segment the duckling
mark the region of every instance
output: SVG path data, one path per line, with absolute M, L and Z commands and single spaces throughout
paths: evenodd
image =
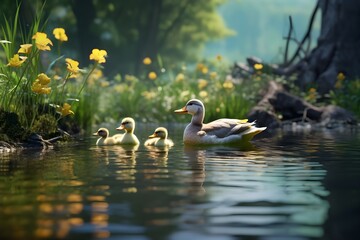
M 125 130 L 125 133 L 117 138 L 118 144 L 125 145 L 137 145 L 140 143 L 137 137 L 134 133 L 135 127 L 135 123 L 134 119 L 130 117 L 127 117 L 122 120 L 121 125 L 115 130 Z
M 93 133 L 93 136 L 99 136 L 101 137 L 97 140 L 96 145 L 100 146 L 107 145 L 113 145 L 117 144 L 117 140 L 113 137 L 111 137 L 109 136 L 109 132 L 107 128 L 99 128 L 97 132 Z
M 164 147 L 162 146 L 172 147 L 174 144 L 172 140 L 167 138 L 168 136 L 168 132 L 166 128 L 162 127 L 157 127 L 153 134 L 149 136 L 149 139 L 145 141 L 144 145 L 147 146 L 153 146 Z
M 265 130 L 266 127 L 259 128 L 255 126 L 255 122 L 250 122 L 246 119 L 242 120 L 238 119 L 229 119 L 227 118 L 219 119 L 209 123 L 203 123 L 204 118 L 205 114 L 205 109 L 204 105 L 200 100 L 196 99 L 190 99 L 183 108 L 174 111 L 176 113 L 193 115 L 190 124 L 188 124 L 184 131 L 183 138 L 183 142 L 186 144 L 190 144 L 194 145 L 201 144 L 237 144 L 246 143 L 252 139 L 255 135 Z

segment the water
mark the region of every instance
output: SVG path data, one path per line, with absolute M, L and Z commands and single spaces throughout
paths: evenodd
M 182 127 L 168 128 L 176 145 L 169 150 L 156 148 L 148 149 L 141 145 L 136 149 L 117 146 L 95 147 L 95 137 L 70 146 L 64 146 L 47 151 L 29 150 L 9 154 L 1 153 L 0 161 L 0 239 L 200 239 L 267 239 L 353 239 L 359 228 L 360 206 L 360 133 L 356 131 L 339 131 L 283 132 L 254 141 L 252 147 L 247 149 L 231 147 L 202 147 L 194 148 L 184 147 L 181 142 Z M 152 126 L 137 130 L 138 137 L 143 141 L 153 130 Z

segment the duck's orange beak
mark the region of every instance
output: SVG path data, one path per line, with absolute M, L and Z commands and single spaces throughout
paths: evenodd
M 158 136 L 156 135 L 158 134 L 154 133 L 147 138 L 156 138 Z
M 124 129 L 124 125 L 122 124 L 117 128 L 115 129 L 118 130 L 123 130 Z
M 176 113 L 180 114 L 184 114 L 188 113 L 188 110 L 187 112 L 186 107 L 181 107 L 183 108 L 173 111 Z

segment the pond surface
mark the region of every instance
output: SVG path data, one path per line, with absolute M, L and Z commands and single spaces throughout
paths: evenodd
M 0 239 L 195 239 L 353 239 L 360 230 L 360 132 L 353 130 L 312 131 L 304 132 L 282 132 L 253 141 L 253 146 L 247 149 L 232 147 L 184 147 L 181 141 L 183 126 L 167 126 L 175 145 L 172 149 L 147 148 L 142 145 L 137 149 L 115 146 L 95 147 L 96 138 L 90 137 L 82 142 L 45 151 L 29 150 L 13 153 L 0 153 Z M 147 126 L 135 131 L 142 143 L 156 126 Z

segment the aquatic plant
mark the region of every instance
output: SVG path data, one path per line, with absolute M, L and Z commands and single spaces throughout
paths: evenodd
M 0 83 L 1 87 L 0 94 L 0 107 L 1 111 L 12 112 L 19 116 L 19 120 L 26 132 L 36 129 L 41 132 L 38 122 L 45 116 L 49 116 L 50 113 L 58 121 L 66 116 L 75 114 L 79 109 L 79 112 L 86 112 L 79 107 L 88 107 L 83 102 L 89 100 L 88 96 L 83 91 L 87 84 L 89 79 L 94 77 L 93 72 L 106 62 L 107 51 L 94 48 L 88 58 L 95 62 L 88 68 L 80 69 L 78 61 L 61 55 L 61 45 L 68 40 L 65 29 L 58 27 L 53 30 L 54 40 L 43 31 L 45 24 L 42 24 L 41 17 L 43 6 L 39 11 L 28 33 L 25 33 L 19 26 L 19 6 L 12 22 L 8 22 L 5 18 L 5 25 L 1 29 L 3 38 L 0 42 L 4 50 L 7 63 L 0 64 Z M 43 51 L 51 52 L 55 42 L 58 45 L 57 52 L 58 57 L 51 62 L 44 62 Z M 92 122 L 93 112 L 89 112 L 92 108 L 87 108 L 86 122 Z M 96 105 L 96 94 L 91 94 L 91 104 Z M 88 123 L 84 124 L 81 122 L 78 124 L 88 126 Z M 55 55 L 53 54 L 47 54 L 46 57 Z

